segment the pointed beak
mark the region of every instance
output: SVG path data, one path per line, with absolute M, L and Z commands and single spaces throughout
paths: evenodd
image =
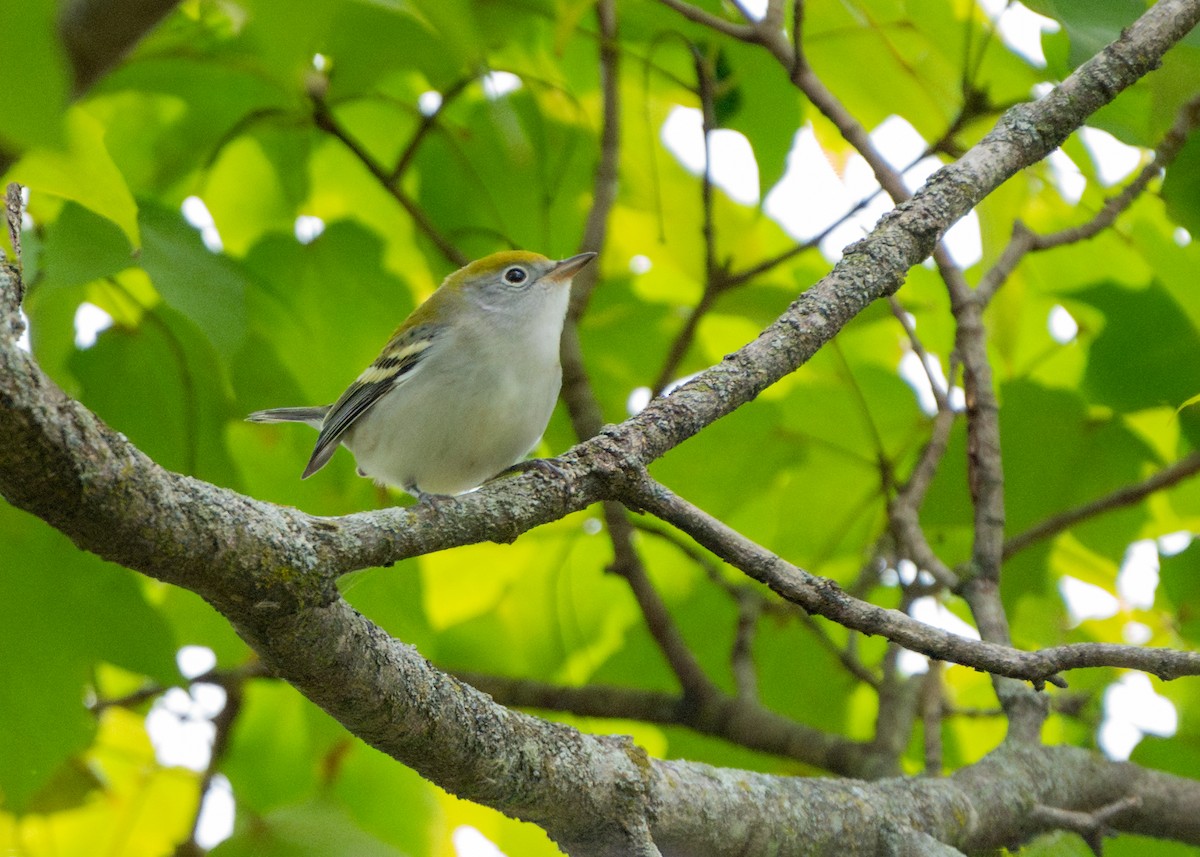
M 554 268 L 547 275 L 557 281 L 563 281 L 568 280 L 598 255 L 594 252 L 585 252 L 557 262 Z

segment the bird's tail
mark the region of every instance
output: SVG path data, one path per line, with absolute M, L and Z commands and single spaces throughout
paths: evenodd
M 329 406 L 316 406 L 314 407 L 291 407 L 271 409 L 253 412 L 246 417 L 247 421 L 259 423 L 295 422 L 303 422 L 319 430 L 329 409 Z

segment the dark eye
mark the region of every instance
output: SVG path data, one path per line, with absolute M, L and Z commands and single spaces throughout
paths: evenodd
M 515 285 L 523 282 L 527 279 L 528 275 L 525 269 L 515 266 L 507 269 L 503 275 L 505 282 Z

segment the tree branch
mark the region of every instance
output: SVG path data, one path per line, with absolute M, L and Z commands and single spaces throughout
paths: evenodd
M 456 672 L 457 676 L 508 706 L 566 712 L 587 717 L 622 718 L 657 724 L 684 726 L 702 734 L 721 739 L 745 748 L 796 760 L 810 766 L 848 777 L 871 778 L 897 775 L 898 767 L 894 765 L 885 770 L 872 746 L 834 735 L 800 724 L 772 712 L 753 701 L 715 692 L 698 706 L 684 697 L 655 692 L 605 686 L 565 687 L 532 680 L 500 677 L 472 672 Z
M 61 36 L 74 72 L 74 95 L 78 96 L 88 89 L 100 76 L 111 68 L 148 32 L 178 4 L 178 0 L 71 0 L 62 4 L 59 26 Z
M 715 554 L 810 613 L 821 615 L 851 629 L 880 636 L 935 659 L 967 665 L 997 675 L 1033 682 L 1038 687 L 1044 682 L 1065 686 L 1059 672 L 1105 662 L 1109 665 L 1130 667 L 1165 677 L 1200 674 L 1200 653 L 1109 644 L 1070 644 L 1027 653 L 999 643 L 964 638 L 919 622 L 899 611 L 881 608 L 850 596 L 831 580 L 817 577 L 785 561 L 680 498 L 646 476 L 625 489 L 638 506 L 673 524 Z
M 1003 548 L 1003 557 L 1007 559 L 1037 542 L 1054 536 L 1081 522 L 1113 510 L 1129 506 L 1139 502 L 1152 493 L 1169 488 L 1200 471 L 1200 453 L 1193 453 L 1141 482 L 1121 488 L 1106 496 L 1054 516 L 1007 540 Z
M 986 304 L 1016 268 L 1027 252 L 1045 250 L 1089 239 L 1112 225 L 1116 220 L 1146 189 L 1151 181 L 1159 175 L 1174 161 L 1189 135 L 1200 123 L 1200 94 L 1181 108 L 1173 124 L 1155 149 L 1155 156 L 1121 192 L 1108 200 L 1100 211 L 1090 220 L 1083 224 L 1046 235 L 1038 235 L 1019 222 L 1014 227 L 1014 234 L 998 260 L 982 279 L 976 289 L 979 299 Z
M 57 527 L 84 549 L 201 594 L 227 617 L 273 673 L 285 678 L 356 734 L 454 793 L 542 825 L 567 851 L 580 854 L 655 854 L 679 855 L 760 853 L 760 843 L 831 850 L 853 840 L 879 847 L 883 818 L 918 805 L 930 822 L 926 834 L 966 851 L 1029 836 L 1026 790 L 1036 790 L 1039 804 L 1058 805 L 1053 795 L 1067 792 L 1082 806 L 1102 806 L 1127 793 L 1140 793 L 1143 807 L 1119 817 L 1124 829 L 1160 833 L 1163 817 L 1179 822 L 1167 835 L 1200 842 L 1200 784 L 1093 757 L 1034 747 L 1035 753 L 998 755 L 945 781 L 888 781 L 863 802 L 861 784 L 773 777 L 679 762 L 653 762 L 627 740 L 587 735 L 504 709 L 473 689 L 433 669 L 414 649 L 393 640 L 341 600 L 334 582 L 340 573 L 481 539 L 511 539 L 529 528 L 626 490 L 659 496 L 637 478 L 641 467 L 790 373 L 867 304 L 898 289 L 907 268 L 929 255 L 943 231 L 1013 172 L 1045 156 L 1084 118 L 1157 64 L 1163 52 L 1200 18 L 1197 0 L 1163 0 L 1045 98 L 1009 111 L 991 134 L 889 216 L 755 341 L 619 427 L 610 427 L 561 458 L 562 479 L 532 470 L 435 509 L 386 510 L 332 519 L 316 518 L 163 470 L 51 383 L 9 337 L 0 342 L 0 494 Z M 1089 644 L 1022 653 L 994 644 L 959 640 L 886 610 L 863 611 L 836 589 L 698 520 L 715 545 L 734 549 L 734 560 L 868 633 L 884 633 L 939 658 L 961 650 L 984 669 L 1035 680 L 1078 666 L 1102 664 L 1140 668 L 1165 676 L 1200 672 L 1200 654 Z M 7 268 L 0 272 L 0 306 L 7 328 L 17 311 L 17 280 Z M 714 846 L 696 826 L 711 816 L 732 819 L 728 837 Z M 1021 776 L 1004 776 L 994 765 L 1013 757 L 1020 761 Z M 987 830 L 961 821 L 988 810 Z M 817 833 L 796 819 L 820 819 Z
M 441 233 L 424 212 L 399 184 L 398 176 L 394 179 L 392 174 L 374 159 L 350 133 L 338 123 L 325 101 L 316 93 L 312 97 L 314 122 L 316 126 L 341 142 L 380 183 L 383 188 L 405 209 L 421 233 L 430 240 L 446 260 L 457 267 L 465 266 L 471 261 Z

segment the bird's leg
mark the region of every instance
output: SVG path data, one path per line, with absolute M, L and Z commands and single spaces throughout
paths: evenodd
M 404 485 L 404 490 L 411 495 L 418 499 L 418 505 L 428 506 L 439 512 L 442 510 L 442 504 L 453 499 L 453 495 L 448 495 L 428 493 L 421 490 L 414 484 Z
M 506 468 L 489 481 L 531 470 L 537 470 L 550 477 L 566 478 L 566 473 L 550 459 L 535 458 L 520 461 Z

